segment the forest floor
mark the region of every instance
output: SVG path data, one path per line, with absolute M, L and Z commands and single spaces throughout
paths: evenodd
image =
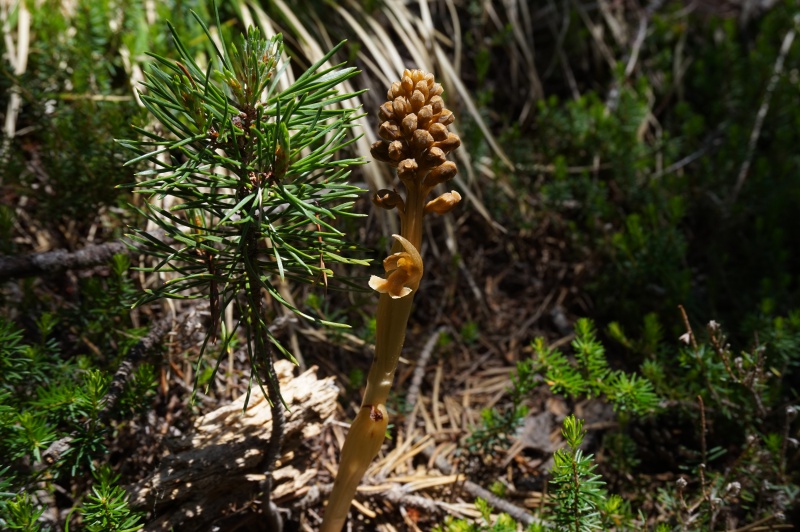
M 561 421 L 570 412 L 587 421 L 589 452 L 596 445 L 603 430 L 614 426 L 611 408 L 596 399 L 571 404 L 542 386 L 525 401 L 529 413 L 507 443 L 471 441 L 470 435 L 481 426 L 483 409 L 505 412 L 512 408 L 508 393 L 516 362 L 532 356 L 531 340 L 544 336 L 553 348 L 568 346 L 574 337 L 572 326 L 576 310 L 586 305 L 578 285 L 586 264 L 570 264 L 561 256 L 562 242 L 544 225 L 526 235 L 512 228 L 486 230 L 487 223 L 467 205 L 456 217 L 457 260 L 446 248 L 440 227 L 432 224 L 427 233 L 434 236 L 423 247 L 427 272 L 416 299 L 390 404 L 390 437 L 366 475 L 351 514 L 355 530 L 429 530 L 447 515 L 475 518 L 481 516 L 474 503 L 475 497 L 487 498 L 498 511 L 507 511 L 525 523 L 543 504 L 554 451 L 562 446 Z M 276 333 L 299 361 L 296 376 L 311 367 L 319 378 L 333 376 L 339 391 L 332 416 L 319 421 L 313 437 L 292 440 L 282 451 L 291 462 L 292 472 L 282 472 L 275 503 L 290 510 L 289 520 L 303 530 L 316 530 L 337 467 L 339 453 L 349 422 L 360 403 L 364 375 L 368 372 L 373 348 L 367 325 L 350 322 L 353 330 L 321 329 L 290 317 Z M 208 415 L 248 394 L 249 362 L 243 349 L 224 355 L 214 382 L 205 384 L 191 401 L 196 360 L 208 318 L 207 302 L 193 303 L 179 302 L 171 306 L 186 322 L 176 323 L 161 370 L 157 406 L 151 414 L 124 427 L 115 452 L 131 478 L 149 478 L 175 449 L 169 440 L 193 434 L 198 415 Z M 332 291 L 323 297 L 329 313 L 332 307 L 366 321 L 378 300 L 368 292 L 354 296 Z M 227 511 L 242 518 L 237 527 L 250 521 L 259 504 L 254 492 L 251 500 L 231 498 Z M 253 385 L 252 398 L 262 393 Z M 299 414 L 296 408 L 287 414 L 291 418 Z

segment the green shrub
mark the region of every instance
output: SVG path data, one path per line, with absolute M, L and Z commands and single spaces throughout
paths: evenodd
M 738 340 L 745 340 L 758 328 L 757 317 L 788 313 L 800 296 L 800 278 L 797 273 L 799 243 L 794 210 L 800 199 L 800 175 L 795 154 L 799 138 L 800 109 L 796 104 L 796 73 L 800 60 L 797 44 L 790 48 L 772 93 L 766 94 L 784 36 L 794 29 L 795 4 L 784 2 L 742 27 L 732 18 L 682 13 L 676 3 L 654 11 L 635 71 L 626 76 L 622 70 L 630 51 L 608 38 L 606 44 L 619 62 L 599 69 L 591 62 L 570 60 L 581 93 L 565 95 L 566 81 L 553 74 L 548 98 L 539 101 L 534 126 L 529 134 L 509 126 L 504 145 L 520 164 L 514 173 L 495 167 L 501 187 L 485 192 L 498 222 L 523 233 L 536 226 L 566 243 L 560 258 L 587 267 L 580 280 L 592 301 L 592 315 L 602 326 L 614 320 L 626 327 L 637 325 L 642 315 L 655 312 L 663 323 L 672 324 L 675 306 L 684 304 L 692 317 L 713 316 L 728 324 Z M 585 23 L 567 7 L 565 33 L 558 46 L 589 56 L 592 51 Z M 767 113 L 751 157 L 748 150 L 757 112 L 767 102 Z M 740 172 L 749 160 L 749 168 L 740 188 Z M 685 73 L 674 70 L 677 64 L 686 65 Z M 515 191 L 509 198 L 503 189 Z
M 773 320 L 761 335 L 763 343 L 747 350 L 734 351 L 719 324 L 710 322 L 701 336 L 687 331 L 678 345 L 663 339 L 662 329 L 653 314 L 645 317 L 640 338 L 631 338 L 614 322 L 608 332 L 627 349 L 630 356 L 641 361 L 640 374 L 610 369 L 606 348 L 598 340 L 591 320 L 577 321 L 571 358 L 546 346 L 542 338 L 533 342 L 534 357 L 518 363 L 512 381 L 510 406 L 500 412 L 494 409 L 483 412 L 483 423 L 466 441 L 473 452 L 507 445 L 527 413 L 525 398 L 543 381 L 555 392 L 576 400 L 601 396 L 613 405 L 618 414 L 619 427 L 607 433 L 603 441 L 604 461 L 599 465 L 614 484 L 625 488 L 626 498 L 610 495 L 599 487 L 594 461 L 578 448 L 583 437 L 582 423 L 569 416 L 565 421 L 563 434 L 568 447 L 554 454 L 552 508 L 541 516 L 545 523 L 552 519 L 559 530 L 637 529 L 648 518 L 663 521 L 658 530 L 710 530 L 723 521 L 746 523 L 778 523 L 800 497 L 800 479 L 796 472 L 796 457 L 790 450 L 797 425 L 796 395 L 782 376 L 800 361 L 800 319 L 797 312 Z M 636 478 L 654 467 L 663 474 L 666 469 L 676 476 L 672 483 L 658 487 L 659 514 L 634 516 L 630 506 L 646 505 L 653 483 Z M 658 458 L 648 449 L 663 446 L 681 453 L 657 467 Z M 671 431 L 688 433 L 682 441 L 667 435 Z M 647 442 L 646 429 L 656 440 Z
M 127 503 L 108 466 L 108 445 L 113 435 L 111 423 L 142 412 L 147 407 L 155 382 L 155 372 L 152 365 L 142 364 L 135 371 L 113 408 L 106 409 L 107 393 L 112 374 L 142 331 L 131 328 L 127 310 L 127 258 L 115 257 L 109 277 L 96 276 L 89 284 L 105 296 L 82 302 L 79 306 L 41 314 L 35 321 L 35 330 L 25 330 L 0 314 L 0 452 L 7 465 L 0 473 L 0 528 L 15 530 L 36 530 L 49 528 L 38 520 L 47 507 L 40 494 L 52 491 L 56 482 L 78 501 L 90 480 L 89 472 L 99 467 L 105 472 L 95 474 L 96 493 L 96 503 L 111 505 L 101 511 L 111 515 L 126 511 Z M 78 345 L 66 331 L 76 320 L 84 334 L 82 343 Z M 100 510 L 91 506 L 81 510 L 85 520 L 98 518 Z M 134 530 L 132 521 L 126 516 L 117 523 L 130 523 L 117 529 Z M 103 349 L 102 356 L 87 356 L 85 349 Z M 98 526 L 94 530 L 112 530 Z

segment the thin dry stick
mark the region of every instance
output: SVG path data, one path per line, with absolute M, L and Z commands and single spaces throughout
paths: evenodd
M 703 495 L 703 498 L 709 505 L 710 510 L 713 511 L 713 505 L 706 484 L 705 472 L 707 461 L 707 447 L 706 436 L 707 428 L 704 403 L 702 397 L 698 394 L 697 398 L 699 405 L 701 417 L 700 416 L 701 427 L 700 425 L 701 448 L 702 462 L 698 467 L 701 483 L 701 491 Z
M 526 526 L 536 523 L 541 525 L 541 521 L 532 515 L 524 509 L 517 506 L 510 502 L 495 495 L 472 481 L 466 480 L 462 485 L 463 489 L 473 497 L 484 499 L 494 508 L 508 514 L 513 518 Z M 453 471 L 453 467 L 448 463 L 444 456 L 439 455 L 434 458 L 433 462 L 437 469 L 446 475 L 451 475 Z M 430 459 L 434 454 L 436 447 L 432 444 L 423 449 L 423 454 Z
M 755 150 L 765 118 L 768 112 L 772 95 L 777 85 L 777 83 L 783 71 L 785 59 L 790 49 L 796 34 L 796 28 L 800 21 L 800 15 L 796 15 L 794 20 L 795 26 L 787 32 L 784 38 L 773 68 L 773 72 L 766 88 L 762 102 L 757 113 L 752 132 L 749 140 L 745 159 L 741 167 L 734 187 L 729 198 L 728 205 L 730 208 L 734 204 L 746 180 Z
M 678 305 L 684 324 L 688 338 L 688 342 L 696 353 L 698 347 L 697 345 L 696 339 L 690 324 L 687 314 L 683 305 Z
M 777 520 L 777 515 L 770 515 L 743 527 L 731 530 L 730 532 L 750 532 L 763 531 L 788 530 L 794 529 L 793 524 L 770 524 L 771 521 Z
M 407 404 L 413 406 L 417 401 L 420 391 L 421 384 L 426 373 L 426 368 L 436 344 L 441 336 L 445 331 L 445 327 L 439 327 L 431 336 L 424 346 L 416 363 L 415 369 L 406 397 Z M 412 412 L 406 420 L 405 429 L 406 435 L 410 434 L 416 418 L 415 412 Z
M 625 70 L 625 78 L 630 77 L 633 72 L 646 36 L 649 21 L 652 16 L 661 6 L 665 0 L 655 0 L 650 2 L 645 11 L 641 16 L 637 33 Z
M 661 170 L 658 170 L 651 175 L 651 179 L 657 179 L 661 177 L 672 173 L 686 166 L 706 154 L 716 139 L 712 139 L 711 142 L 708 142 L 698 150 L 688 155 L 676 162 Z
M 446 503 L 411 493 L 405 485 L 394 484 L 387 491 L 375 491 L 370 493 L 371 496 L 380 497 L 393 504 L 399 506 L 411 507 L 420 509 L 431 514 L 441 514 L 447 512 Z M 330 493 L 333 488 L 333 483 L 314 486 L 312 486 L 299 502 L 294 506 L 299 509 L 306 510 L 317 505 L 321 498 Z

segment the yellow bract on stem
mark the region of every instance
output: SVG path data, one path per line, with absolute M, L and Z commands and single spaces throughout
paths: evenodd
M 368 285 L 379 293 L 385 293 L 395 299 L 410 295 L 414 287 L 418 286 L 423 272 L 423 266 L 421 258 L 415 247 L 406 239 L 398 235 L 392 235 L 403 247 L 404 251 L 392 254 L 383 261 L 384 269 L 389 274 L 386 279 L 372 275 Z

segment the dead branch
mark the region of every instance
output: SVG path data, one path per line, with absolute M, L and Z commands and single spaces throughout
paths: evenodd
M 99 420 L 106 421 L 119 400 L 124 389 L 131 377 L 135 368 L 141 360 L 157 346 L 161 344 L 162 340 L 172 328 L 173 316 L 169 315 L 155 322 L 146 336 L 142 338 L 128 351 L 127 355 L 120 365 L 114 376 L 106 394 L 103 407 L 99 414 Z
M 780 50 L 773 67 L 773 71 L 768 83 L 760 106 L 757 112 L 754 124 L 748 144 L 746 155 L 741 167 L 735 184 L 729 198 L 728 205 L 733 206 L 746 180 L 758 140 L 759 140 L 764 121 L 769 110 L 772 95 L 783 72 L 784 62 L 795 37 L 797 28 L 800 23 L 800 17 L 796 17 L 794 26 L 785 35 Z
M 374 492 L 370 492 L 370 497 L 380 497 L 396 506 L 400 506 L 413 507 L 434 515 L 446 514 L 448 510 L 446 503 L 429 498 L 414 494 L 408 491 L 407 485 L 392 484 L 390 488 L 384 491 Z M 330 492 L 334 483 L 330 483 L 312 487 L 299 503 L 295 506 L 300 509 L 306 509 L 314 506 L 320 503 Z M 359 499 L 363 496 L 359 494 Z
M 472 481 L 467 480 L 463 483 L 462 488 L 473 497 L 485 499 L 494 509 L 499 510 L 508 514 L 517 521 L 529 526 L 534 523 L 539 523 L 539 520 L 525 510 L 504 499 L 497 496 Z M 446 475 L 451 475 L 454 469 L 444 456 L 438 455 L 434 460 L 434 466 Z M 431 444 L 423 449 L 423 453 L 430 459 L 434 455 L 435 445 Z
M 84 269 L 109 263 L 113 256 L 121 253 L 126 254 L 139 249 L 139 244 L 126 238 L 117 241 L 94 245 L 89 245 L 82 249 L 72 252 L 64 250 L 58 250 L 19 256 L 0 256 L 0 283 L 11 279 L 59 273 L 67 270 Z M 163 231 L 150 233 L 155 238 L 163 239 Z

